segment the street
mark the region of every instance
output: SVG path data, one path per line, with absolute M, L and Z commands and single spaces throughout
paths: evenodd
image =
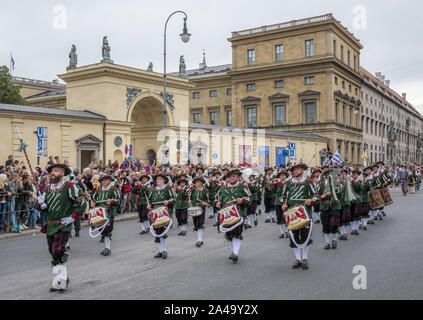
M 206 219 L 206 229 L 204 233 L 204 246 L 200 248 L 195 247 L 196 233 L 192 231 L 192 218 L 189 219 L 188 233 L 186 237 L 177 236 L 176 222 L 169 234 L 167 260 L 152 258 L 159 248 L 151 235 L 139 235 L 140 230 L 138 220 L 123 221 L 115 224 L 111 246 L 112 254 L 106 257 L 99 255 L 104 246 L 98 240 L 89 237 L 87 228 L 82 229 L 80 238 L 72 238 L 68 264 L 70 283 L 69 289 L 63 294 L 48 292 L 52 277 L 47 242 L 44 235 L 31 236 L 0 241 L 0 299 L 202 299 L 365 299 L 423 299 L 423 284 L 421 280 L 421 265 L 423 261 L 423 244 L 421 238 L 423 191 L 402 197 L 399 189 L 395 188 L 390 191 L 395 204 L 385 208 L 386 216 L 384 220 L 368 226 L 368 231 L 361 231 L 359 236 L 350 235 L 348 241 L 339 241 L 337 250 L 324 250 L 324 239 L 321 232 L 321 224 L 315 224 L 313 232 L 313 243 L 309 252 L 309 270 L 293 270 L 294 255 L 287 239 L 279 239 L 279 226 L 273 223 L 264 224 L 265 214 L 259 215 L 259 226 L 245 231 L 238 264 L 233 264 L 228 258 L 230 251 L 222 233 L 218 234 L 213 226 L 214 220 Z M 357 290 L 353 288 L 353 267 L 363 265 L 367 271 L 367 290 Z

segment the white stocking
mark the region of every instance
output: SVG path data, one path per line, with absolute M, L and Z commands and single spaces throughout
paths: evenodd
M 162 249 L 163 251 L 167 251 L 166 249 L 167 239 L 165 239 L 163 237 L 159 239 L 161 240 L 160 241 L 162 244 Z
M 232 253 L 234 252 L 234 250 L 233 241 L 228 241 L 228 243 Z
M 202 237 L 203 233 L 203 229 L 200 229 L 197 231 L 198 241 L 201 242 L 203 241 Z
M 302 259 L 305 260 L 303 259 L 307 260 L 309 248 L 309 246 L 307 246 L 303 248 L 302 251 Z
M 238 255 L 239 253 L 242 241 L 240 239 L 234 238 L 233 239 L 233 245 L 234 251 L 233 251 L 235 255 Z
M 284 234 L 283 225 L 280 225 L 280 233 L 283 234 Z
M 300 248 L 293 248 L 294 253 L 296 258 L 296 260 L 301 261 Z
M 110 242 L 111 242 L 109 237 L 105 237 L 104 239 L 105 247 L 110 250 Z
M 331 243 L 331 238 L 330 234 L 324 234 L 326 243 L 329 244 Z

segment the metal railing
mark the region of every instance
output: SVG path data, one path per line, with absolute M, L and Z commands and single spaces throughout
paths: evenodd
M 67 86 L 63 84 L 46 81 L 33 79 L 26 78 L 13 76 L 12 78 L 14 82 L 24 83 L 37 85 L 52 86 L 65 87 Z
M 293 20 L 289 22 L 282 23 L 265 26 L 259 27 L 238 31 L 232 32 L 232 37 L 242 36 L 252 34 L 269 31 L 277 30 L 296 26 L 310 24 L 330 20 L 334 20 L 333 14 L 326 14 L 319 16 L 313 17 L 297 20 Z

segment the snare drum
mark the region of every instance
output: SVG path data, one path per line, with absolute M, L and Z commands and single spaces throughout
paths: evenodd
M 220 223 L 220 224 L 223 228 L 227 228 L 237 223 L 241 220 L 241 216 L 236 205 L 232 205 L 224 208 L 219 211 L 218 212 L 218 216 Z
M 379 189 L 375 189 L 369 192 L 369 203 L 370 207 L 372 210 L 376 210 L 381 208 L 385 206 L 385 202 L 383 199 L 381 191 Z
M 96 207 L 88 211 L 88 221 L 90 226 L 96 227 L 100 227 L 107 223 L 108 221 L 108 215 L 107 208 L 103 207 Z
M 201 207 L 191 207 L 187 209 L 188 215 L 194 217 L 200 216 L 203 212 Z
M 152 209 L 149 214 L 152 219 L 152 224 L 154 228 L 159 228 L 167 226 L 171 220 L 168 212 L 166 207 L 162 206 L 155 209 Z
M 300 207 L 295 207 L 287 210 L 284 214 L 285 219 L 287 228 L 289 230 L 297 230 L 302 228 L 310 224 L 309 219 L 309 217 L 306 208 L 303 206 L 298 206 Z
M 385 203 L 385 206 L 391 205 L 393 202 L 393 200 L 392 199 L 389 191 L 388 188 L 382 188 L 381 191 L 382 197 Z

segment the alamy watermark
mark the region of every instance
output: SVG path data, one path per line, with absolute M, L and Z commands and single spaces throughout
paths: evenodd
M 353 269 L 352 273 L 357 275 L 353 278 L 352 284 L 354 289 L 357 290 L 366 290 L 367 288 L 367 270 L 365 266 L 361 265 L 355 265 Z
M 58 5 L 53 7 L 52 12 L 53 17 L 52 21 L 52 25 L 53 29 L 58 30 L 63 30 L 67 29 L 67 10 L 65 6 L 63 5 Z

